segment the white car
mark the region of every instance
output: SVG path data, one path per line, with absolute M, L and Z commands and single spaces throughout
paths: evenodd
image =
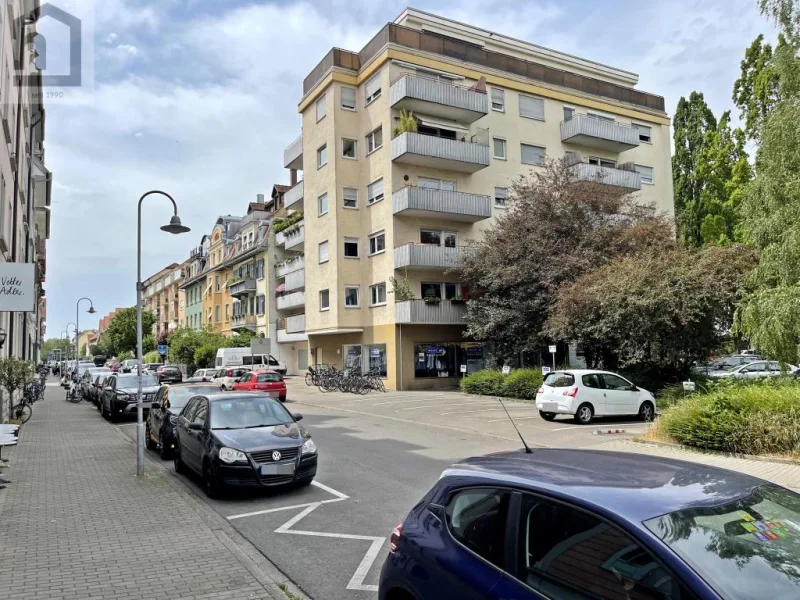
M 711 375 L 720 378 L 750 379 L 779 376 L 785 374 L 792 374 L 799 370 L 797 366 L 788 364 L 784 365 L 785 370 L 781 368 L 781 364 L 776 361 L 757 361 L 742 365 L 723 374 L 717 375 Z
M 637 415 L 644 421 L 652 421 L 656 411 L 656 400 L 650 392 L 640 388 L 617 374 L 595 370 L 565 370 L 548 373 L 542 386 L 537 393 L 536 406 L 542 418 L 551 422 L 558 414 L 571 415 L 580 424 L 589 424 L 594 417 Z
M 219 369 L 213 368 L 206 368 L 204 369 L 199 369 L 189 378 L 185 380 L 188 383 L 207 382 L 211 382 L 216 375 Z
M 240 376 L 246 372 L 252 370 L 250 367 L 229 367 L 217 370 L 216 375 L 213 377 L 212 382 L 220 386 L 223 391 L 229 390 L 233 390 L 233 386 Z

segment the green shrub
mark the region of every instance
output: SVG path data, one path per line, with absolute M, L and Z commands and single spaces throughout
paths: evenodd
M 468 394 L 489 395 L 499 395 L 504 376 L 500 371 L 487 369 L 475 372 L 461 379 L 460 385 L 462 390 Z
M 506 397 L 530 400 L 535 400 L 538 389 L 541 387 L 543 380 L 541 369 L 529 368 L 512 370 L 510 374 L 504 377 L 501 386 L 501 392 L 499 395 Z

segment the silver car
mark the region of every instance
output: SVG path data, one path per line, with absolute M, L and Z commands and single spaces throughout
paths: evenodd
M 749 379 L 771 377 L 794 373 L 798 370 L 797 366 L 786 364 L 783 369 L 778 361 L 756 361 L 748 364 L 745 364 L 730 371 L 727 376 L 736 379 Z

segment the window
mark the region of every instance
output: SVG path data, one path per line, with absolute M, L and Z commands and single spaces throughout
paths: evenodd
M 381 74 L 378 73 L 371 78 L 365 85 L 365 106 L 369 104 L 381 95 Z
M 506 151 L 506 140 L 499 138 L 493 138 L 493 158 L 499 159 L 506 160 L 507 156 Z
M 360 306 L 359 291 L 359 286 L 345 286 L 344 290 L 345 300 L 345 307 L 356 307 L 356 308 Z
M 318 246 L 318 254 L 319 260 L 317 261 L 321 264 L 329 261 L 329 243 L 326 239 L 326 241 L 320 242 Z
M 343 207 L 351 209 L 357 209 L 358 205 L 358 190 L 354 188 L 349 188 L 345 187 L 343 190 Z
M 624 391 L 631 391 L 632 385 L 631 383 L 620 377 L 612 374 L 603 374 L 602 379 L 604 384 L 604 388 L 609 390 Z
M 677 586 L 670 573 L 659 562 L 634 540 L 605 521 L 571 506 L 525 493 L 522 498 L 517 544 L 517 564 L 512 575 L 536 591 L 549 597 L 592 598 L 599 595 L 605 598 L 628 598 L 663 600 L 676 597 Z
M 221 308 L 219 305 L 215 306 L 214 317 L 214 321 L 216 322 L 220 322 L 220 316 Z
M 327 145 L 322 145 L 317 151 L 317 168 L 319 169 L 327 164 Z
M 504 90 L 499 88 L 493 87 L 491 90 L 491 106 L 494 111 L 504 112 Z
M 359 258 L 359 239 L 351 237 L 344 237 L 344 258 Z
M 342 138 L 342 155 L 344 158 L 355 159 L 357 158 L 357 140 L 345 138 Z
M 651 143 L 651 127 L 635 123 L 631 125 L 637 130 L 638 134 L 638 138 L 640 142 Z
M 344 87 L 344 85 L 341 89 L 341 105 L 343 109 L 350 110 L 356 110 L 356 89 L 351 87 Z
M 381 231 L 381 232 L 376 233 L 369 236 L 369 254 L 374 255 L 385 251 L 385 232 Z
M 386 286 L 385 282 L 370 286 L 370 296 L 371 306 L 375 306 L 382 305 L 386 304 Z
M 326 115 L 326 94 L 323 94 L 322 97 L 317 100 L 316 105 L 316 121 L 318 122 L 322 120 Z
M 501 569 L 505 569 L 506 528 L 510 495 L 508 491 L 490 488 L 462 490 L 451 498 L 445 510 L 447 527 L 454 538 L 474 553 Z
M 328 289 L 324 289 L 319 292 L 320 304 L 320 311 L 325 311 L 329 310 L 330 306 L 330 293 Z
M 582 382 L 585 387 L 600 389 L 602 386 L 600 382 L 598 374 L 588 374 L 582 376 Z
M 636 171 L 640 174 L 641 183 L 650 185 L 654 184 L 654 177 L 653 168 L 651 167 L 636 164 L 634 167 Z
M 418 179 L 418 186 L 422 188 L 449 191 L 456 191 L 456 182 L 451 180 L 444 180 L 419 176 Z
M 384 199 L 383 179 L 381 178 L 372 183 L 367 186 L 367 204 L 370 205 L 380 201 Z
M 537 165 L 541 165 L 545 162 L 546 153 L 545 148 L 537 146 L 525 144 L 521 144 L 521 162 L 524 164 Z
M 420 243 L 455 248 L 457 245 L 457 232 L 452 231 L 432 230 L 420 230 Z
M 215 284 L 216 292 L 220 292 L 220 287 L 221 285 L 220 280 L 220 276 L 218 275 L 216 276 L 215 277 Z
M 382 147 L 382 127 L 379 127 L 366 135 L 366 142 L 367 154 L 368 154 Z
M 508 192 L 508 188 L 502 187 L 495 187 L 494 190 L 495 206 L 504 208 L 507 206 Z
M 567 106 L 563 106 L 563 118 L 565 122 L 569 121 L 573 118 L 575 114 L 575 110 L 573 107 Z
M 328 212 L 328 195 L 329 194 L 325 193 L 318 197 L 318 216 L 322 216 Z
M 519 113 L 521 117 L 531 118 L 538 120 L 545 120 L 544 103 L 544 99 L 523 95 L 519 95 Z
M 616 168 L 616 162 L 615 160 L 599 158 L 600 157 L 589 157 L 588 162 L 589 164 L 603 167 L 612 168 Z
M 428 298 L 442 298 L 442 287 L 441 283 L 426 283 L 422 282 L 421 285 L 421 295 L 423 299 Z
M 593 112 L 588 112 L 586 117 L 609 122 L 615 122 L 614 116 L 606 115 Z
M 257 314 L 260 315 L 264 315 L 265 313 L 265 295 L 259 295 L 257 298 Z

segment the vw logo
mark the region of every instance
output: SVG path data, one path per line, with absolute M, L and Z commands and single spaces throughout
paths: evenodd
M 279 461 L 281 458 L 281 454 L 279 451 L 275 451 L 272 453 L 272 457 L 273 461 Z

